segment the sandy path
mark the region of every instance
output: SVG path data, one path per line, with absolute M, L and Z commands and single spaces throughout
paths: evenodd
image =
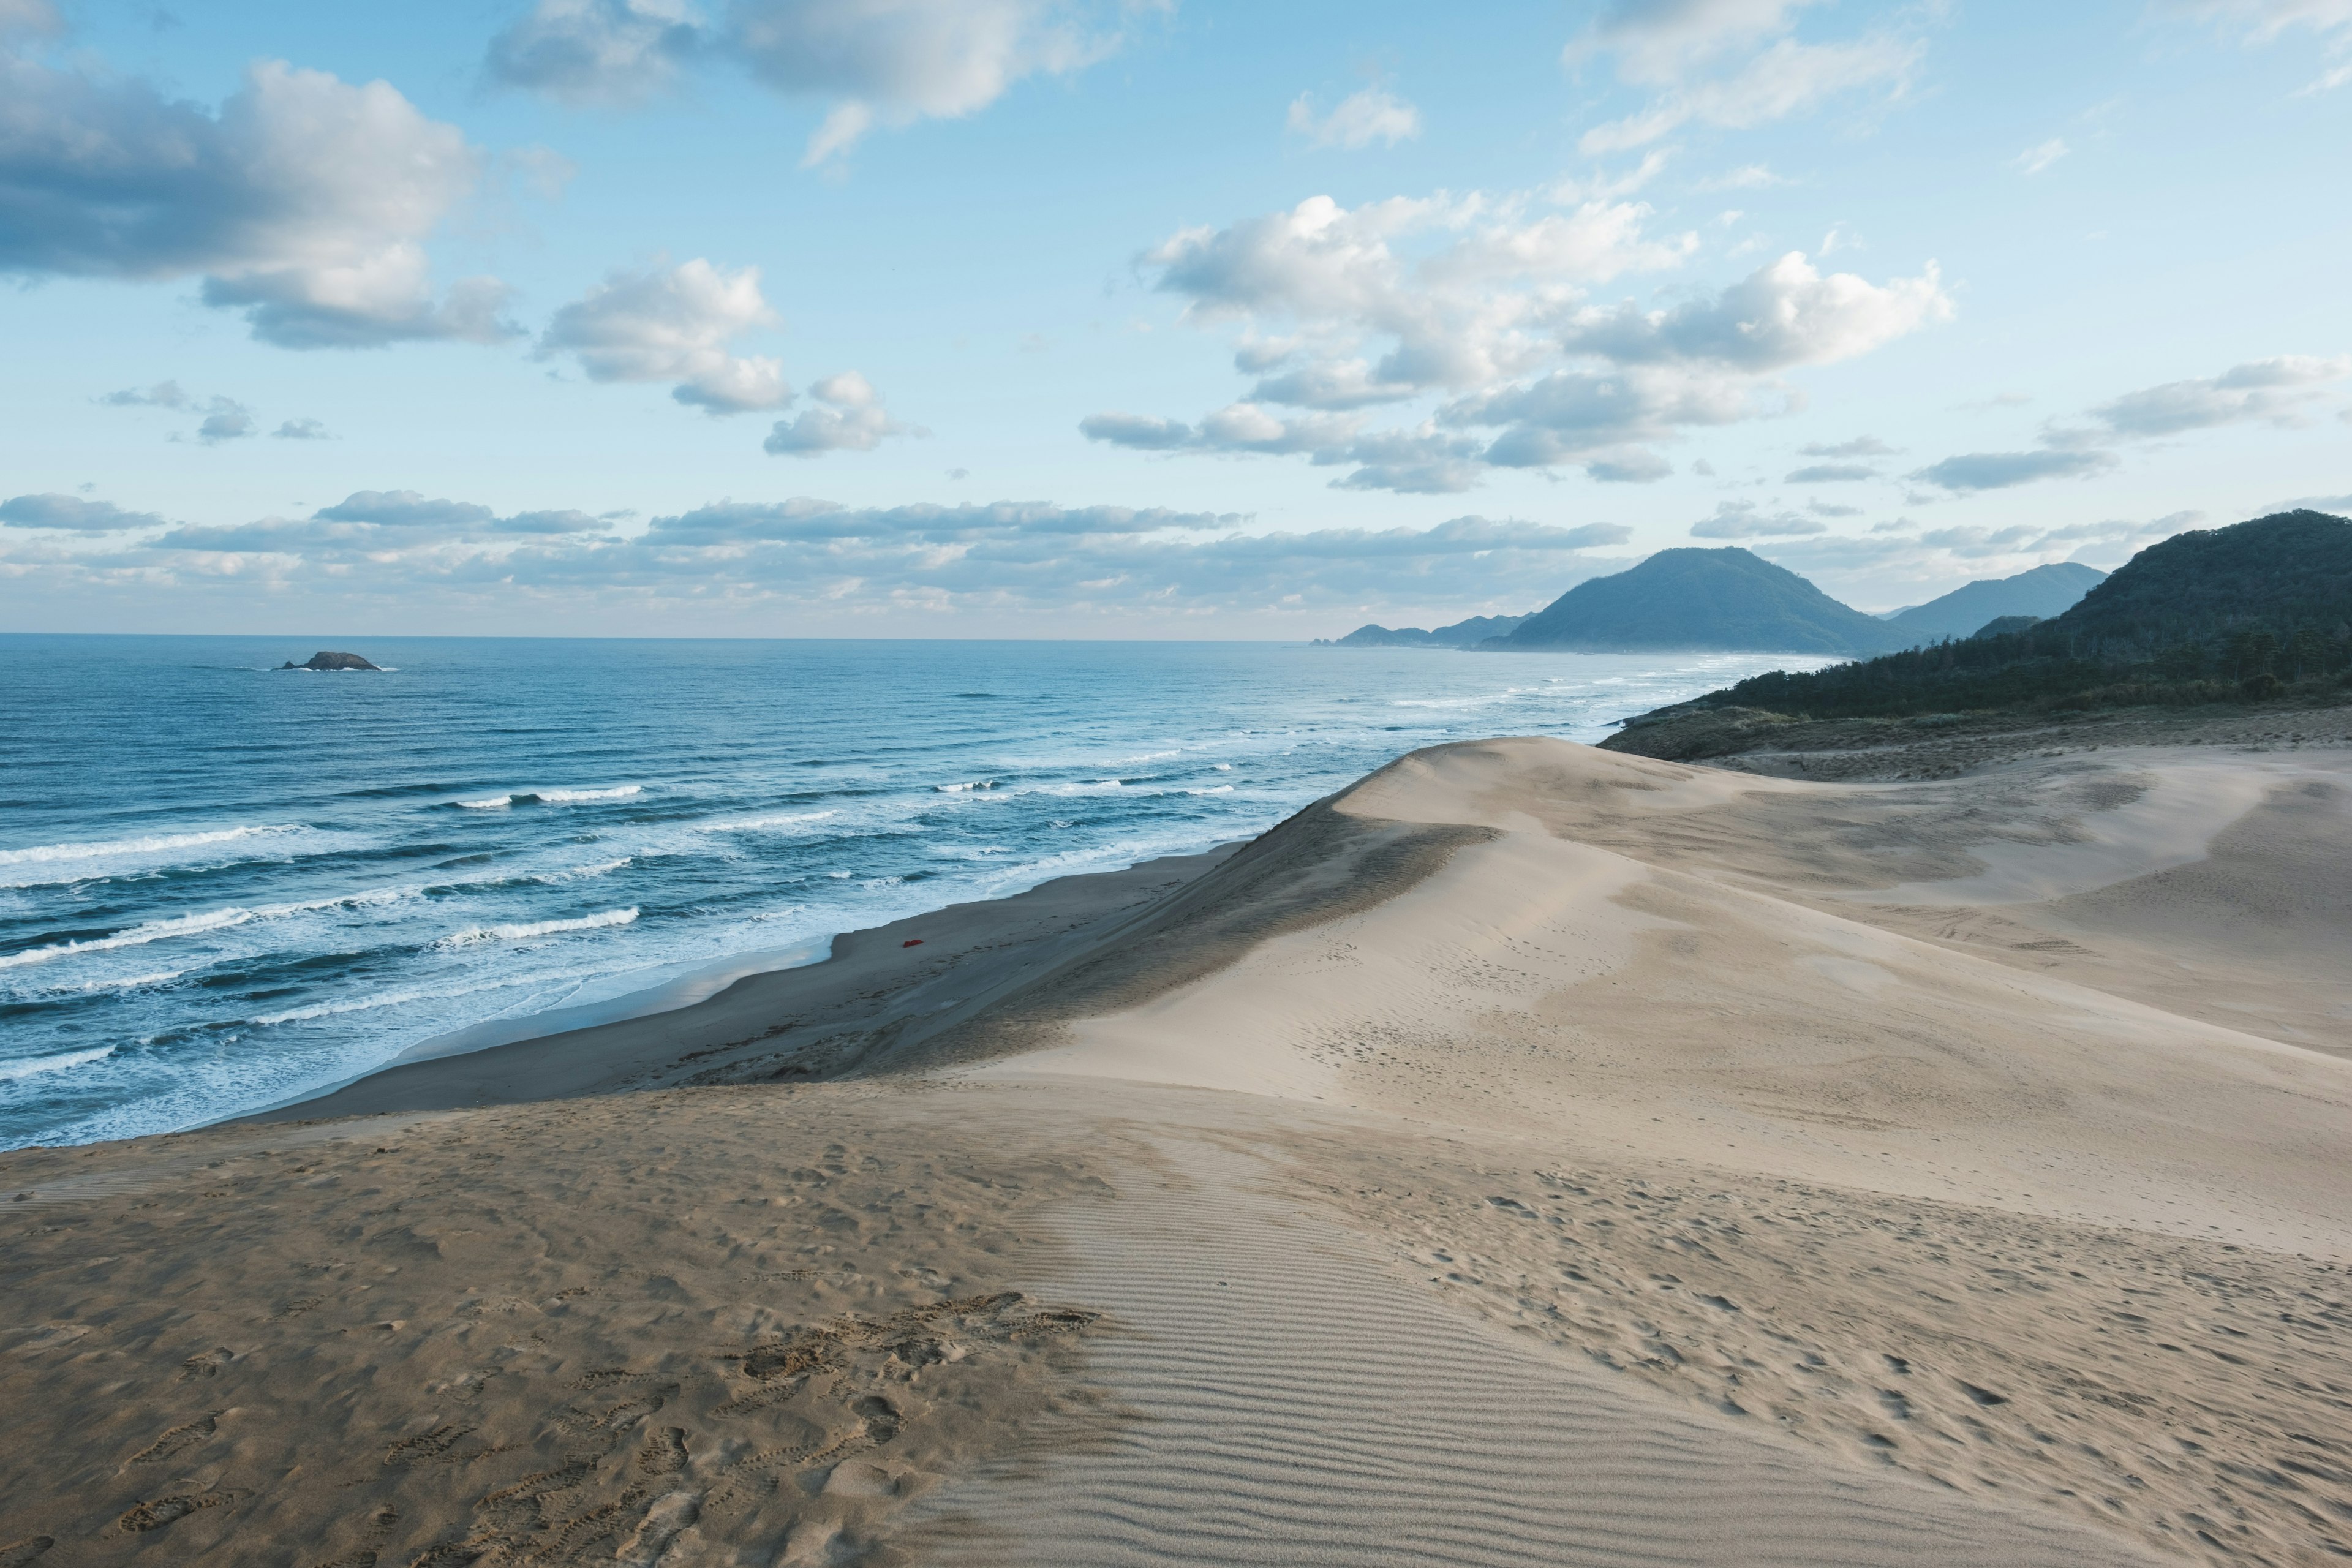
M 1109 1311 L 1115 1329 L 1093 1340 L 1088 1374 L 1134 1416 L 1108 1444 L 1018 1466 L 991 1466 L 929 1499 L 905 1543 L 940 1564 L 1460 1563 L 2042 1564 L 2077 1568 L 2152 1562 L 2119 1542 L 2045 1517 L 2008 1511 L 1894 1474 L 1828 1464 L 1790 1444 L 1646 1400 L 1637 1390 L 1456 1313 L 1384 1260 L 1375 1244 L 1263 1191 L 1268 1167 L 1201 1136 L 1155 1137 L 1160 1163 L 1122 1173 L 1117 1201 L 1072 1203 L 1056 1215 L 1069 1260 L 1033 1285 Z M 1183 1118 L 1180 1096 L 1160 1115 Z

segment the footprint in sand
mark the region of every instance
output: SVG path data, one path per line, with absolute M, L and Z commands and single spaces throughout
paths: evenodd
M 169 1429 L 147 1447 L 126 1461 L 131 1465 L 142 1465 L 157 1463 L 172 1458 L 207 1441 L 215 1432 L 219 1413 L 215 1413 Z
M 235 1501 L 235 1494 L 208 1492 L 192 1495 L 174 1495 L 138 1503 L 122 1514 L 116 1522 L 127 1533 L 142 1533 L 160 1529 L 198 1511 L 215 1507 L 227 1506 Z

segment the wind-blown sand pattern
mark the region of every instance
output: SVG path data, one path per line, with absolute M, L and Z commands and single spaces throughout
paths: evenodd
M 0 1158 L 7 1279 L 0 1563 L 2326 1563 L 2352 1544 L 2352 752 L 2147 748 L 2011 760 L 1961 777 L 1897 784 L 1798 782 L 1514 740 L 1417 752 L 1231 856 L 933 917 L 919 949 L 881 933 L 682 1013 L 402 1069 L 291 1113 L 347 1118 Z

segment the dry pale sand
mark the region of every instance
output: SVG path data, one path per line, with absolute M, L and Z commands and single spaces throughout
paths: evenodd
M 2143 748 L 2008 762 L 1958 779 L 1878 784 L 1779 780 L 1528 740 L 1417 752 L 1235 854 L 956 912 L 918 950 L 878 937 L 662 1020 L 404 1068 L 271 1123 L 0 1159 L 0 1249 L 10 1308 L 0 1331 L 0 1563 L 2311 1563 L 2352 1553 L 2352 752 Z

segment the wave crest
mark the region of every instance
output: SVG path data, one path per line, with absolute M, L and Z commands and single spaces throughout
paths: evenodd
M 112 840 L 58 844 L 0 851 L 0 866 L 36 864 L 158 853 L 229 842 L 250 837 L 309 831 L 301 825 L 268 825 Z
M 571 919 L 473 927 L 440 939 L 436 945 L 444 948 L 464 947 L 494 941 L 520 941 L 569 932 L 625 925 L 635 921 L 641 911 L 634 907 Z

